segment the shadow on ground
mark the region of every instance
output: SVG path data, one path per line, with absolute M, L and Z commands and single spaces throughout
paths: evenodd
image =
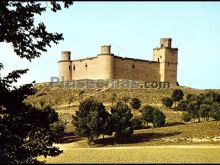
M 83 138 L 75 136 L 73 132 L 68 132 L 70 133 L 65 133 L 63 138 L 58 142 L 61 143 L 61 144 L 74 142 L 82 140 Z
M 180 132 L 172 132 L 170 133 L 142 133 L 134 134 L 129 137 L 118 139 L 112 136 L 113 137 L 109 137 L 102 139 L 102 138 L 94 140 L 95 144 L 102 146 L 118 144 L 130 144 L 135 143 L 148 142 L 162 138 L 174 136 L 182 133 Z

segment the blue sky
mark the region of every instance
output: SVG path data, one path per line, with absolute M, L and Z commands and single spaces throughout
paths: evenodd
M 77 2 L 68 9 L 56 13 L 48 12 L 36 17 L 37 22 L 43 21 L 47 27 L 48 31 L 63 33 L 64 41 L 60 41 L 58 45 L 53 44 L 51 48 L 48 48 L 46 53 L 42 53 L 42 57 L 34 59 L 31 63 L 16 56 L 10 44 L 4 43 L 0 43 L 1 62 L 4 64 L 4 70 L 1 71 L 2 77 L 12 70 L 29 68 L 29 72 L 20 79 L 19 84 L 29 83 L 35 80 L 38 82 L 49 82 L 51 76 L 58 76 L 58 60 L 60 60 L 60 51 L 67 50 L 72 52 L 72 59 L 75 59 L 94 56 L 100 52 L 100 46 L 104 44 L 112 44 L 112 53 L 124 57 L 138 58 L 152 60 L 153 58 L 153 48 L 159 47 L 160 38 L 168 37 L 172 39 L 172 46 L 179 48 L 178 65 L 178 81 L 180 85 L 203 89 L 220 89 L 220 41 L 220 2 L 131 2 Z

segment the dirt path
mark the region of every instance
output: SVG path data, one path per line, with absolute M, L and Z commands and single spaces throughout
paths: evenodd
M 143 146 L 121 147 L 108 147 L 92 148 L 94 147 L 88 148 L 78 148 L 71 146 L 67 144 L 62 145 L 57 145 L 64 150 L 64 153 L 57 157 L 47 157 L 47 163 L 220 163 L 220 155 L 219 157 L 220 149 L 220 145 L 171 145 L 149 146 Z

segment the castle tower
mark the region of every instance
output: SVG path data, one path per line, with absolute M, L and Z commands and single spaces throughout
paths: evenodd
M 102 73 L 103 80 L 104 79 L 113 79 L 114 77 L 114 54 L 111 53 L 111 45 L 105 45 L 101 46 L 101 52 L 102 53 L 98 54 L 98 58 L 100 66 L 100 70 Z
M 61 59 L 62 60 L 58 61 L 58 73 L 60 81 L 65 81 L 72 80 L 72 73 L 71 58 L 71 52 L 69 51 L 62 51 L 61 54 Z
M 172 39 L 170 38 L 161 38 L 160 41 L 160 48 L 155 48 L 153 51 L 154 61 L 156 61 L 160 62 L 160 81 L 162 82 L 167 81 L 169 82 L 171 86 L 176 86 L 177 80 L 177 73 L 178 55 L 178 48 L 172 48 Z

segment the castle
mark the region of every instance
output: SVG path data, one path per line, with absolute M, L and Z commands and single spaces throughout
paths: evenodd
M 157 82 L 169 82 L 171 86 L 176 86 L 177 80 L 178 48 L 171 48 L 172 38 L 160 38 L 160 48 L 153 48 L 153 61 L 146 60 L 142 59 L 129 58 L 117 56 L 111 53 L 111 45 L 107 45 L 101 46 L 101 53 L 94 57 L 75 60 L 71 60 L 71 51 L 62 51 L 61 55 L 61 59 L 58 63 L 59 78 L 65 81 L 69 80 L 90 79 L 94 80 L 99 79 L 118 79 L 135 80 Z

